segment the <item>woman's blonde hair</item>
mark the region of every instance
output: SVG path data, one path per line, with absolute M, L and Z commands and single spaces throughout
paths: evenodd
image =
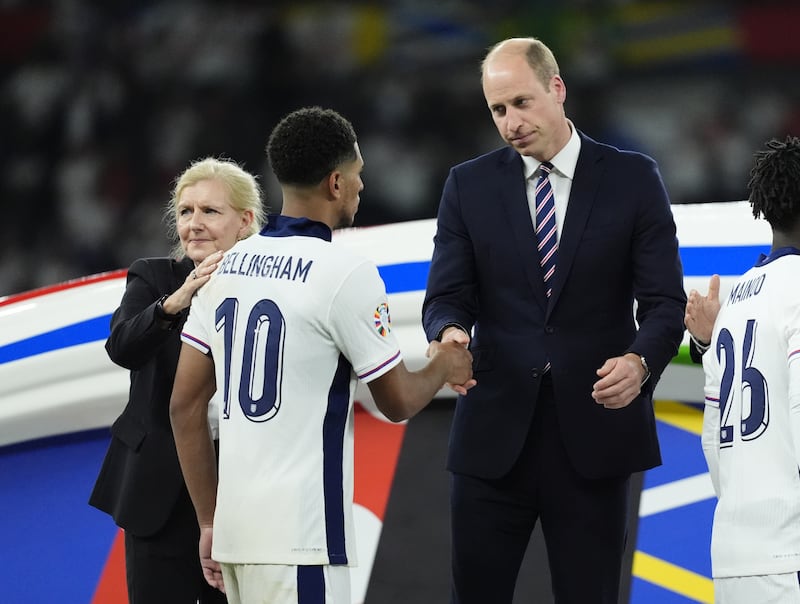
M 176 178 L 170 199 L 166 206 L 164 216 L 170 239 L 175 242 L 172 252 L 175 257 L 183 257 L 183 251 L 180 245 L 177 228 L 177 208 L 180 197 L 184 189 L 204 180 L 216 180 L 223 183 L 229 191 L 231 206 L 240 213 L 251 209 L 254 218 L 250 225 L 246 237 L 259 232 L 266 221 L 266 211 L 262 199 L 262 190 L 255 176 L 245 170 L 232 160 L 225 158 L 206 157 L 206 158 L 194 161 L 181 175 Z

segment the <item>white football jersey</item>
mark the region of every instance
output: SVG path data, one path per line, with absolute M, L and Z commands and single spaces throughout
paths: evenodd
M 794 572 L 800 570 L 800 249 L 782 248 L 763 258 L 737 281 L 721 308 L 715 324 L 710 348 L 703 357 L 706 407 L 703 434 L 703 447 L 718 498 L 713 524 L 711 550 L 713 577 L 730 577 Z
M 396 366 L 401 360 L 399 345 L 391 331 L 386 289 L 374 263 L 330 242 L 331 232 L 323 223 L 272 215 L 263 231 L 238 243 L 226 253 L 213 277 L 198 293 L 182 333 L 183 341 L 214 357 L 217 393 L 221 395 L 219 481 L 214 524 L 213 559 L 226 563 L 310 565 L 356 563 L 352 512 L 353 490 L 353 398 L 358 378 L 368 383 Z

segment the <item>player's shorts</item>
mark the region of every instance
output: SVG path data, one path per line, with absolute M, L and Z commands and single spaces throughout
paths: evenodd
M 221 563 L 223 577 L 228 604 L 247 604 L 257 602 L 268 602 L 272 604 L 351 604 L 350 573 L 349 567 L 341 565 L 326 565 L 308 566 L 265 564 L 235 564 Z
M 714 578 L 714 584 L 715 602 L 719 604 L 800 604 L 800 572 L 790 573 L 736 577 Z

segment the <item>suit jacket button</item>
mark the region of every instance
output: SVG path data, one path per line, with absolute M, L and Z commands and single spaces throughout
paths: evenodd
M 539 378 L 541 374 L 540 370 L 538 368 L 534 368 L 531 373 L 533 378 Z
M 545 332 L 548 334 L 552 334 L 555 332 L 555 328 L 551 326 L 546 326 L 545 328 Z

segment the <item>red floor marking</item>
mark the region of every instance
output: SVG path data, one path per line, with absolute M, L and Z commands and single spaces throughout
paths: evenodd
M 405 429 L 405 424 L 393 424 L 375 418 L 356 403 L 355 412 L 355 439 L 354 498 L 355 502 L 367 508 L 383 521 Z
M 113 543 L 91 604 L 128 604 L 127 591 L 125 573 L 124 532 L 119 529 Z

